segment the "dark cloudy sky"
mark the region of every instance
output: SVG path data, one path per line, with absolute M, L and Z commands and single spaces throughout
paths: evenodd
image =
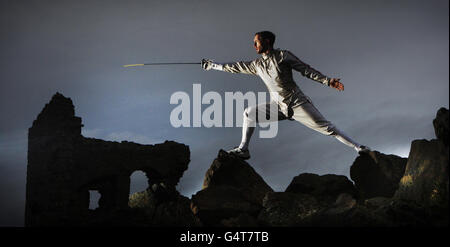
M 296 74 L 295 79 L 302 90 L 310 97 L 323 115 L 356 140 L 382 152 L 407 157 L 412 139 L 434 139 L 432 121 L 440 106 L 449 107 L 449 2 L 445 0 L 397 1 L 230 1 L 45 1 L 27 1 L 1 0 L 0 8 L 0 226 L 23 226 L 26 174 L 27 130 L 43 107 L 57 91 L 72 99 L 75 105 L 76 115 L 83 118 L 83 136 L 117 141 L 126 140 L 149 144 L 172 140 L 190 145 L 191 161 L 177 188 L 180 192 L 189 197 L 201 188 L 204 175 L 220 148 L 227 149 L 239 144 L 241 128 L 173 128 L 168 119 L 174 106 L 169 103 L 170 95 L 178 90 L 192 94 L 192 84 L 201 83 L 203 91 L 230 92 L 265 91 L 265 85 L 256 77 L 213 71 L 205 72 L 198 66 L 123 68 L 123 64 L 146 62 L 198 62 L 203 58 L 225 61 L 251 60 L 257 57 L 252 46 L 253 33 L 262 30 L 270 30 L 277 34 L 276 47 L 287 49 L 328 76 L 341 78 L 345 86 L 344 93 L 333 90 Z M 296 122 L 280 121 L 278 137 L 271 139 L 253 138 L 251 145 L 252 160 L 248 161 L 274 190 L 283 191 L 295 175 L 305 172 L 349 175 L 349 167 L 357 156 L 354 151 L 336 140 L 313 131 Z M 137 178 L 133 189 L 142 185 L 144 180 Z

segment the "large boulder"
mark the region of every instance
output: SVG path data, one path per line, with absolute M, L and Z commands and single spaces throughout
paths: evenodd
M 410 153 L 403 178 L 401 178 L 400 185 L 395 195 L 397 199 L 411 200 L 422 205 L 430 207 L 448 208 L 449 164 L 449 149 L 442 142 L 435 139 L 430 141 L 426 140 L 414 140 L 411 145 Z
M 210 187 L 230 186 L 238 189 L 249 200 L 260 205 L 266 193 L 273 191 L 267 183 L 263 179 L 248 163 L 241 159 L 222 150 L 220 150 L 218 156 L 207 171 L 204 180 L 202 189 L 206 189 Z
M 346 193 L 355 196 L 356 192 L 355 188 L 353 184 L 346 176 L 340 175 L 329 174 L 320 176 L 316 174 L 307 173 L 303 173 L 293 178 L 293 179 L 286 189 L 286 192 L 301 194 L 307 194 L 313 196 L 318 200 L 325 203 L 329 204 L 335 202 L 339 194 Z
M 360 197 L 364 199 L 375 197 L 392 197 L 397 189 L 398 188 L 398 184 L 404 173 L 407 160 L 408 159 L 393 155 L 387 155 L 376 151 L 372 151 L 367 154 L 362 154 L 355 160 L 350 169 L 350 175 L 352 180 L 354 181 Z
M 433 121 L 433 124 L 435 132 L 437 139 L 441 141 L 447 146 L 449 146 L 449 110 L 443 107 L 438 110 L 436 117 Z
M 192 196 L 191 204 L 191 208 L 194 214 L 199 217 L 202 222 L 207 225 L 221 225 L 223 220 L 237 217 L 242 214 L 246 214 L 251 216 L 256 217 L 262 207 L 263 199 L 266 194 L 273 191 L 256 171 L 246 162 L 241 159 L 220 149 L 218 156 L 213 162 L 211 166 L 206 173 L 203 185 L 203 189 Z

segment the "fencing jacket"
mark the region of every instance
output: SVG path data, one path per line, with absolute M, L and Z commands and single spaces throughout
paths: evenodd
M 300 89 L 293 79 L 292 73 L 292 69 L 298 71 L 304 76 L 325 85 L 329 86 L 330 78 L 324 75 L 318 71 L 312 68 L 307 64 L 303 62 L 293 54 L 286 50 L 275 49 L 268 54 L 261 54 L 263 56 L 252 61 L 221 64 L 221 70 L 232 73 L 240 73 L 258 75 L 266 85 L 271 96 L 271 100 L 275 101 L 280 107 L 281 111 L 288 116 L 288 108 L 300 105 L 310 100 Z

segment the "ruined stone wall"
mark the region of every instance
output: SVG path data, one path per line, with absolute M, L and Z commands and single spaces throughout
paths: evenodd
M 149 185 L 162 183 L 173 190 L 189 164 L 190 154 L 188 146 L 170 141 L 161 144 L 151 145 L 143 145 L 130 142 L 113 142 L 90 138 L 86 138 L 81 135 L 81 118 L 75 116 L 74 107 L 71 99 L 56 93 L 38 116 L 29 130 L 28 145 L 25 226 L 66 225 L 82 225 L 96 217 L 89 208 L 89 190 L 98 190 L 101 196 L 96 214 L 107 217 L 122 212 L 129 213 L 128 203 L 130 186 L 130 176 L 135 171 L 143 171 L 148 177 Z

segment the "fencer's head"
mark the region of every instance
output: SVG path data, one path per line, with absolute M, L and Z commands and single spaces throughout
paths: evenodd
M 262 32 L 257 32 L 254 37 L 254 47 L 257 53 L 260 54 L 265 53 L 268 51 L 273 49 L 273 47 L 275 40 L 275 34 L 269 31 L 260 31 Z

